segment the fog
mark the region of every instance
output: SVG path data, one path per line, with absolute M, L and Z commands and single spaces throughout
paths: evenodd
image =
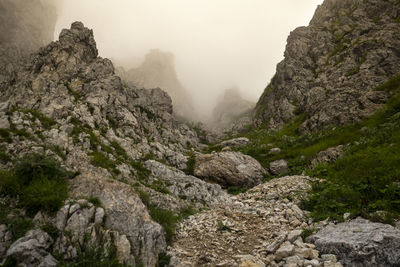
M 113 59 L 128 68 L 137 66 L 148 51 L 154 48 L 172 52 L 175 56 L 175 64 L 178 76 L 185 88 L 191 93 L 195 107 L 201 114 L 210 114 L 217 98 L 226 88 L 237 86 L 246 99 L 256 101 L 274 74 L 278 62 L 282 60 L 287 37 L 292 30 L 299 26 L 307 26 L 317 6 L 323 0 L 282 0 L 278 1 L 266 0 L 57 0 L 59 4 L 58 11 L 59 17 L 55 32 L 56 39 L 62 28 L 69 28 L 72 21 L 80 20 L 88 27 L 93 28 L 100 56 Z

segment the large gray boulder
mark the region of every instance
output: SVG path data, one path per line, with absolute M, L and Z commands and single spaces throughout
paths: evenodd
M 105 227 L 118 232 L 129 240 L 132 254 L 140 258 L 146 266 L 155 266 L 158 260 L 158 255 L 166 250 L 166 242 L 163 228 L 152 220 L 145 205 L 144 205 L 132 186 L 106 177 L 102 173 L 97 172 L 93 169 L 91 173 L 85 173 L 75 178 L 73 182 L 71 195 L 75 196 L 96 197 L 100 200 L 107 216 L 105 220 Z
M 26 233 L 25 236 L 15 241 L 10 247 L 7 251 L 7 257 L 11 257 L 15 259 L 20 265 L 25 266 L 56 266 L 57 262 L 52 255 L 47 252 L 51 245 L 53 241 L 51 237 L 45 232 L 41 230 L 37 229 L 38 230 L 31 230 Z
M 365 267 L 372 266 L 400 266 L 400 230 L 390 225 L 379 223 L 375 223 L 362 218 L 358 218 L 348 222 L 342 223 L 335 225 L 329 225 L 314 235 L 307 238 L 307 242 L 313 242 L 319 251 L 325 254 L 333 254 L 337 255 L 341 263 L 345 266 Z
M 227 187 L 231 186 L 252 187 L 262 182 L 263 177 L 266 172 L 264 168 L 260 165 L 258 161 L 251 157 L 238 152 L 226 151 L 224 152 L 209 154 L 203 154 L 196 156 L 196 160 L 194 172 L 195 176 L 214 181 L 222 185 Z

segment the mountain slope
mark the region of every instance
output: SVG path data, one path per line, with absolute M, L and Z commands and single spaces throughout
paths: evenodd
M 338 1 L 334 0 L 326 0 L 317 10 L 308 27 L 300 27 L 293 31 L 288 38 L 284 60 L 278 64 L 276 73 L 260 98 L 255 110 L 255 121 L 258 126 L 264 123 L 272 129 L 280 128 L 296 116 L 300 114 L 305 114 L 305 120 L 301 126 L 301 130 L 313 131 L 328 125 L 338 125 L 351 123 L 359 120 L 369 115 L 387 101 L 388 93 L 372 90 L 400 71 L 400 29 L 398 21 L 400 14 L 400 2 L 395 0 L 382 1 L 378 0 L 365 0 L 361 1 L 349 0 Z

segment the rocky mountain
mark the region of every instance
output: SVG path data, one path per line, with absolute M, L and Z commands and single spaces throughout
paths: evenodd
M 295 30 L 289 37 L 285 60 L 278 65 L 277 74 L 255 108 L 255 119 L 262 127 L 253 127 L 239 137 L 208 145 L 201 144 L 199 135 L 202 131 L 178 121 L 174 115 L 174 97 L 158 88 L 160 79 L 177 93 L 182 89 L 176 76 L 171 55 L 153 50 L 140 68 L 132 70 L 136 78 L 122 71 L 118 76 L 111 60 L 99 57 L 93 31 L 76 21 L 69 28 L 62 30 L 57 41 L 47 43 L 54 20 L 40 20 L 53 9 L 46 2 L 32 1 L 37 9 L 20 10 L 21 1 L 0 1 L 9 12 L 1 14 L 13 23 L 0 26 L 0 51 L 17 51 L 0 57 L 2 63 L 0 105 L 0 261 L 3 266 L 224 266 L 254 267 L 275 266 L 400 266 L 399 181 L 397 167 L 400 161 L 400 76 L 387 80 L 398 71 L 399 0 L 373 1 L 327 0 L 318 9 L 309 26 Z M 250 121 L 251 105 L 234 89 L 226 92 L 215 111 L 216 123 L 233 129 Z M 298 130 L 313 131 L 333 122 L 335 128 L 304 135 Z M 380 107 L 381 111 L 357 124 L 344 127 L 340 125 L 364 118 Z M 356 216 L 387 222 L 394 224 L 374 223 Z M 38 13 L 39 23 L 32 22 Z M 284 126 L 282 131 L 269 131 Z M 6 39 L 14 34 L 19 38 Z
M 92 31 L 84 27 L 82 23 L 76 21 L 69 30 L 65 29 L 60 33 L 59 40 L 41 48 L 30 56 L 1 95 L 1 123 L 2 143 L 3 156 L 7 155 L 6 160 L 2 161 L 3 168 L 8 169 L 13 166 L 13 160 L 33 153 L 52 156 L 69 170 L 80 174 L 69 183 L 70 198 L 55 217 L 35 214 L 35 222 L 50 223 L 60 231 L 71 232 L 72 236 L 60 235 L 54 241 L 41 232 L 31 232 L 24 238 L 28 240 L 39 239 L 55 245 L 52 251 L 40 253 L 41 257 L 32 259 L 19 253 L 30 255 L 38 250 L 33 247 L 13 249 L 7 251 L 7 255 L 33 265 L 49 260 L 47 256 L 58 252 L 65 255 L 64 261 L 77 256 L 75 241 L 80 240 L 79 236 L 92 235 L 91 243 L 100 245 L 101 236 L 115 241 L 119 261 L 133 264 L 139 261 L 148 266 L 154 266 L 158 260 L 158 255 L 166 249 L 165 235 L 160 225 L 153 221 L 137 192 L 149 197 L 153 210 L 162 205 L 170 210 L 178 211 L 198 203 L 199 208 L 225 195 L 218 185 L 208 185 L 197 178 L 188 176 L 177 169 L 186 169 L 187 155 L 191 148 L 199 148 L 198 136 L 187 126 L 176 121 L 172 115 L 172 99 L 161 89 L 140 89 L 125 86 L 119 77 L 114 74 L 114 68 L 110 60 L 99 57 Z M 82 198 L 97 198 L 102 205 L 101 209 L 89 205 Z M 93 232 L 97 214 L 105 214 L 108 218 L 99 217 L 98 228 Z M 165 164 L 150 161 L 145 166 L 141 163 L 148 159 L 157 159 Z M 171 190 L 171 194 L 159 193 Z M 45 250 L 51 247 L 43 244 Z M 49 256 L 52 263 L 56 261 Z M 76 217 L 77 209 L 80 215 Z M 185 190 L 189 186 L 192 190 Z M 4 234 L 8 233 L 5 227 Z
M 224 93 L 218 97 L 217 102 L 212 114 L 212 120 L 208 123 L 213 130 L 223 132 L 223 131 L 230 132 L 234 131 L 237 129 L 242 129 L 246 125 L 251 124 L 251 117 L 252 111 L 255 105 L 256 104 L 243 98 L 238 88 L 234 87 L 224 91 Z
M 136 87 L 149 89 L 154 88 L 160 88 L 165 91 L 171 96 L 173 105 L 174 113 L 181 117 L 192 120 L 196 119 L 193 108 L 191 99 L 186 89 L 182 85 L 177 76 L 174 64 L 174 57 L 172 53 L 162 51 L 157 49 L 152 49 L 145 57 L 143 62 L 140 66 L 124 71 L 121 67 L 116 70 L 122 79 L 131 83 Z
M 275 129 L 279 128 L 299 114 L 305 114 L 306 118 L 301 127 L 302 131 L 314 131 L 328 125 L 339 125 L 351 123 L 370 115 L 388 99 L 387 93 L 372 90 L 400 71 L 400 30 L 399 25 L 400 5 L 399 1 L 393 0 L 384 1 L 378 0 L 326 0 L 317 10 L 308 27 L 299 27 L 291 33 L 288 39 L 283 61 L 278 64 L 276 73 L 260 98 L 255 109 L 255 122 L 259 125 L 265 122 L 267 127 Z

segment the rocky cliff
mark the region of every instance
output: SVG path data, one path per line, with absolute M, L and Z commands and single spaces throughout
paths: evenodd
M 399 25 L 400 7 L 399 1 L 393 0 L 384 1 L 380 0 L 326 0 L 317 10 L 308 27 L 299 27 L 291 33 L 288 39 L 283 61 L 278 64 L 276 73 L 260 98 L 255 109 L 255 122 L 259 125 L 263 123 L 273 129 L 279 128 L 299 114 L 305 114 L 305 120 L 301 126 L 301 130 L 312 131 L 332 124 L 337 125 L 350 123 L 361 119 L 371 114 L 387 100 L 387 93 L 372 90 L 400 71 L 400 29 Z
M 143 63 L 139 67 L 131 69 L 125 72 L 123 69 L 119 68 L 117 71 L 121 78 L 131 83 L 138 88 L 144 88 L 148 89 L 153 88 L 160 88 L 165 91 L 171 96 L 173 105 L 174 113 L 181 117 L 192 120 L 196 119 L 193 108 L 191 99 L 186 90 L 178 79 L 174 64 L 174 57 L 172 53 L 164 52 L 157 49 L 153 49 L 146 55 Z

